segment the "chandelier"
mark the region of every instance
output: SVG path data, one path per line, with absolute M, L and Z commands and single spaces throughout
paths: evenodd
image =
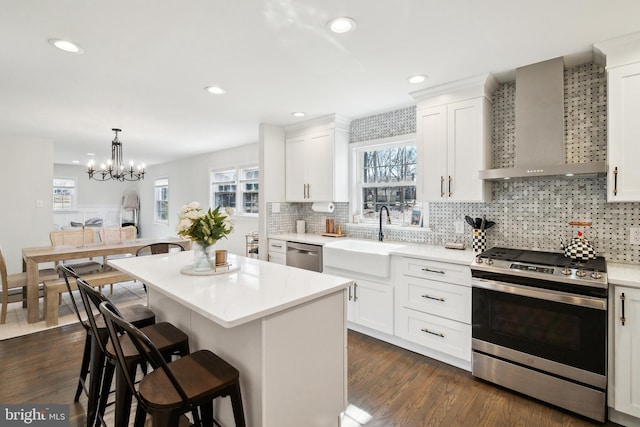
M 128 168 L 123 164 L 122 145 L 118 138 L 118 133 L 123 130 L 114 128 L 115 136 L 111 144 L 112 152 L 111 159 L 106 165 L 102 163 L 99 170 L 95 169 L 95 163 L 93 160 L 89 162 L 87 172 L 90 179 L 101 181 L 113 180 L 120 181 L 138 181 L 144 179 L 145 169 L 145 164 L 139 165 L 135 169 L 132 161 Z

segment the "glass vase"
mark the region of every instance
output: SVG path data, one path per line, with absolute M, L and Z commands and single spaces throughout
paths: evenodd
M 207 271 L 212 269 L 215 265 L 215 249 L 214 245 L 205 245 L 200 242 L 193 242 L 192 247 L 194 254 L 194 258 L 193 271 Z

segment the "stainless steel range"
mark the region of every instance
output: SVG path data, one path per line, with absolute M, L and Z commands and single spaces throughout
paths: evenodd
M 478 377 L 604 423 L 606 416 L 607 356 L 607 295 L 608 287 L 605 258 L 600 257 L 585 261 L 575 261 L 557 253 L 512 249 L 494 247 L 480 254 L 471 265 L 472 279 L 472 347 L 473 351 L 472 374 Z

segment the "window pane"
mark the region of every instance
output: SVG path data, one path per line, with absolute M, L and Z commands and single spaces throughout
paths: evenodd
M 155 214 L 155 222 L 162 223 L 168 223 L 169 215 L 169 205 L 168 200 L 169 182 L 168 178 L 159 178 L 154 180 L 155 189 L 154 192 Z
M 214 171 L 212 180 L 214 183 L 227 182 L 235 182 L 236 180 L 236 171 L 234 170 L 230 170 L 228 171 L 221 171 L 215 172 Z
M 53 182 L 52 193 L 52 202 L 53 210 L 68 210 L 75 209 L 76 199 L 76 180 L 71 178 L 55 178 L 51 181 Z
M 416 150 L 414 146 L 401 147 L 389 148 L 364 152 L 363 159 L 363 183 L 408 182 L 415 182 L 416 160 Z
M 381 207 L 386 205 L 389 210 L 392 220 L 399 221 L 406 221 L 411 212 L 412 207 L 416 204 L 416 190 L 415 186 L 398 186 L 396 187 L 373 187 L 363 188 L 362 193 L 363 207 L 362 205 L 363 218 L 372 220 L 378 218 L 378 213 Z

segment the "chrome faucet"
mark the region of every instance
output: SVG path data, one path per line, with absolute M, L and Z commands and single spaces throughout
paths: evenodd
M 383 241 L 384 235 L 382 229 L 382 223 L 383 209 L 386 210 L 387 216 L 387 224 L 391 224 L 390 215 L 387 206 L 384 205 L 380 207 L 379 214 L 379 241 Z

